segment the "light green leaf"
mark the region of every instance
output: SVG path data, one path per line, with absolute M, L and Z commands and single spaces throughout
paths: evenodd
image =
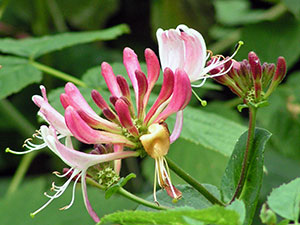
M 269 106 L 264 108 L 260 108 L 258 115 L 258 122 L 264 127 L 274 134 L 271 140 L 270 139 L 272 148 L 281 154 L 289 157 L 299 162 L 300 158 L 299 148 L 300 144 L 300 109 L 300 91 L 299 87 L 300 81 L 300 75 L 299 71 L 287 75 L 287 83 L 281 84 L 269 98 Z
M 31 58 L 36 58 L 42 55 L 58 50 L 75 45 L 91 42 L 99 40 L 105 41 L 114 39 L 122 34 L 129 33 L 129 29 L 127 25 L 123 24 L 99 31 L 73 32 L 53 35 L 35 38 L 30 38 L 18 40 L 7 38 L 0 39 L 0 51 L 4 53 L 8 53 Z
M 175 203 L 172 202 L 172 198 L 167 194 L 165 190 L 160 190 L 156 192 L 157 199 L 160 204 L 164 206 L 167 206 L 173 208 L 183 207 L 188 206 L 193 208 L 198 209 L 206 208 L 212 206 L 212 204 L 196 190 L 192 187 L 188 185 L 184 184 L 186 185 L 176 185 L 176 188 L 180 190 L 182 193 L 182 198 Z M 209 192 L 213 194 L 216 198 L 220 199 L 220 193 L 217 187 L 209 184 L 204 184 L 204 187 L 207 188 Z M 139 205 L 137 209 L 137 210 L 156 211 L 158 211 L 157 210 L 143 206 L 144 205 Z M 146 200 L 151 201 L 153 201 L 153 193 L 146 198 Z
M 182 129 L 181 138 L 196 144 L 201 145 L 206 148 L 210 150 L 216 151 L 220 153 L 225 156 L 231 156 L 232 148 L 242 132 L 246 131 L 246 127 L 215 114 L 203 111 L 201 108 L 194 108 L 189 106 L 184 109 L 184 124 Z M 175 116 L 171 116 L 167 121 L 171 128 L 175 122 Z
M 290 11 L 299 19 L 300 17 L 300 1 L 296 0 L 282 0 L 282 1 L 286 6 L 289 10 Z
M 125 177 L 125 178 L 123 177 L 118 181 L 119 182 L 109 187 L 105 192 L 105 198 L 108 199 L 114 194 L 117 192 L 120 187 L 122 187 L 127 184 L 127 182 L 133 178 L 136 178 L 136 175 L 134 173 L 130 173 L 130 174 Z
M 242 29 L 241 40 L 243 40 L 245 44 L 240 50 L 236 58 L 240 60 L 247 58 L 250 51 L 254 51 L 258 56 L 262 62 L 276 63 L 279 56 L 284 56 L 287 62 L 288 67 L 290 67 L 295 63 L 296 63 L 300 55 L 300 47 L 299 43 L 300 35 L 300 22 L 296 20 L 290 15 L 282 17 L 278 20 L 271 22 L 265 22 L 253 25 L 249 25 Z
M 38 70 L 28 63 L 28 60 L 16 57 L 4 56 L 0 56 L 0 64 L 2 67 L 0 70 L 0 99 L 4 98 L 14 93 L 18 92 L 28 85 L 34 83 L 39 83 L 42 78 L 42 73 Z
M 197 180 L 202 183 L 209 183 L 215 185 L 219 185 L 222 176 L 226 167 L 227 162 L 228 158 L 218 152 L 209 150 L 201 146 L 195 144 L 189 141 L 179 138 L 175 143 L 171 145 L 168 153 L 168 157 L 174 161 L 183 169 L 193 177 Z M 143 175 L 147 178 L 149 182 L 153 183 L 155 161 L 152 158 L 148 157 L 142 161 Z M 170 171 L 173 184 L 180 184 L 185 183 L 181 178 L 171 171 Z
M 277 188 L 273 190 L 268 198 L 267 202 L 270 208 L 279 215 L 284 218 L 294 221 L 298 221 L 300 210 L 300 178 L 298 178 L 287 184 L 284 184 Z
M 43 194 L 45 191 L 52 195 L 51 191 L 49 190 L 51 186 L 51 180 L 56 178 L 52 176 L 47 179 L 28 179 L 14 194 L 1 199 L 0 210 L 0 224 L 16 224 L 47 225 L 54 225 L 79 224 L 90 225 L 95 224 L 91 217 L 89 215 L 84 205 L 80 184 L 76 187 L 75 200 L 71 208 L 67 210 L 61 211 L 58 209 L 70 203 L 72 194 L 72 183 L 62 196 L 55 200 L 32 219 L 30 216 L 31 213 L 46 203 L 48 199 Z M 109 200 L 105 200 L 104 196 L 104 192 L 93 187 L 87 186 L 88 194 L 91 204 L 100 217 L 106 214 L 114 212 L 117 210 L 132 209 L 137 205 L 129 200 L 119 196 L 112 196 Z M 63 184 L 66 180 L 62 179 L 57 180 L 56 184 Z
M 249 159 L 250 161 L 248 173 L 246 175 L 246 180 L 240 197 L 245 203 L 247 211 L 245 223 L 243 224 L 251 224 L 252 219 L 255 212 L 256 207 L 261 187 L 263 174 L 264 157 L 264 153 L 265 145 L 271 135 L 268 131 L 260 128 L 255 128 L 255 134 L 253 148 L 249 152 Z M 246 147 L 248 133 L 247 131 L 242 134 L 235 146 L 234 150 L 232 154 L 221 183 L 221 188 L 223 195 L 225 201 L 230 201 L 234 194 L 240 177 L 244 155 Z
M 220 206 L 215 205 L 209 208 L 199 210 L 183 207 L 185 208 L 179 208 L 175 210 L 161 211 L 157 212 L 135 211 L 130 211 L 118 212 L 108 215 L 104 216 L 99 224 L 106 224 L 107 222 L 127 224 L 154 224 L 177 225 L 184 225 L 189 224 L 184 217 L 188 217 L 188 218 L 202 222 L 205 224 L 224 225 L 240 225 L 239 216 L 237 212 Z
M 232 26 L 235 25 L 242 25 L 251 23 L 255 23 L 261 21 L 265 19 L 264 10 L 254 10 L 250 8 L 250 3 L 249 1 L 241 0 L 218 0 L 213 2 L 216 10 L 216 17 L 219 23 L 226 25 Z

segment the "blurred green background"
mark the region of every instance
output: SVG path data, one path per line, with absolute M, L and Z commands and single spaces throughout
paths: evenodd
M 266 170 L 259 207 L 273 188 L 300 175 L 300 5 L 300 0 L 216 0 L 212 1 L 198 0 L 88 0 L 84 1 L 74 0 L 1 0 L 0 5 L 0 46 L 3 38 L 21 39 L 68 32 L 100 30 L 124 23 L 130 27 L 130 33 L 120 36 L 114 40 L 86 43 L 55 51 L 37 58 L 39 62 L 80 78 L 91 67 L 99 66 L 102 61 L 113 62 L 122 62 L 122 49 L 128 47 L 134 49 L 142 62 L 144 49 L 149 47 L 158 52 L 155 34 L 157 28 L 169 29 L 184 24 L 199 31 L 204 37 L 208 46 L 215 54 L 231 55 L 235 45 L 240 40 L 244 40 L 244 45 L 235 58 L 239 60 L 246 58 L 249 51 L 254 50 L 260 58 L 261 62 L 276 62 L 278 56 L 285 56 L 288 66 L 288 74 L 283 83 L 270 98 L 270 106 L 259 110 L 258 115 L 258 126 L 268 129 L 273 135 L 266 148 L 265 163 Z M 54 90 L 66 82 L 45 74 L 41 80 L 31 82 L 22 89 L 6 94 L 0 101 L 0 224 L 94 224 L 85 210 L 79 189 L 74 205 L 69 210 L 62 212 L 57 209 L 70 202 L 71 189 L 34 218 L 30 218 L 29 213 L 41 206 L 46 200 L 42 193 L 49 189 L 52 181 L 63 182 L 50 173 L 56 170 L 61 171 L 65 165 L 49 151 L 42 151 L 33 159 L 25 178 L 15 191 L 11 191 L 10 183 L 20 162 L 23 157 L 5 153 L 5 147 L 20 151 L 23 143 L 40 126 L 36 115 L 38 108 L 31 102 L 31 95 L 40 94 L 39 84 L 45 85 L 50 93 L 55 96 Z M 196 143 L 183 136 L 172 146 L 169 152 L 170 157 L 202 183 L 210 183 L 218 186 L 227 162 L 229 155 L 208 147 L 199 139 Z M 205 123 L 207 115 L 226 120 L 233 127 L 224 127 L 224 130 L 237 129 L 244 131 L 247 125 L 247 115 L 246 111 L 239 115 L 235 106 L 240 102 L 226 89 L 210 81 L 202 88 L 195 91 L 208 102 L 208 106 L 202 107 L 193 96 L 190 105 L 206 113 L 199 115 L 199 121 Z M 152 189 L 154 161 L 149 158 L 136 160 L 132 159 L 125 160 L 122 170 L 123 175 L 133 172 L 137 174 L 137 178 L 131 181 L 126 188 L 142 196 L 149 194 Z M 105 200 L 101 191 L 88 187 L 90 199 L 95 209 L 101 215 L 124 209 L 134 209 L 137 205 L 120 196 Z M 0 72 L 0 88 L 5 86 L 5 74 Z M 175 184 L 184 182 L 171 174 Z M 3 57 L 11 54 L 1 50 Z M 260 224 L 257 217 L 253 224 Z M 224 148 L 228 146 L 224 142 Z

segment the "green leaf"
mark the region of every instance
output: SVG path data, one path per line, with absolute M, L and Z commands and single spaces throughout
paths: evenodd
M 299 135 L 300 131 L 300 91 L 299 87 L 300 83 L 300 75 L 299 71 L 287 75 L 287 82 L 283 84 L 279 85 L 275 92 L 268 98 L 269 106 L 264 108 L 261 108 L 258 114 L 258 121 L 260 124 L 271 132 L 275 134 L 272 138 L 270 143 L 273 149 L 285 156 L 287 156 L 294 160 L 297 160 L 299 165 L 300 155 L 299 151 L 300 141 Z
M 241 0 L 218 0 L 213 2 L 216 10 L 216 17 L 219 23 L 230 26 L 237 25 L 242 25 L 251 23 L 255 23 L 261 21 L 265 19 L 264 10 L 255 10 L 251 9 L 251 6 L 249 1 Z
M 300 22 L 296 20 L 291 16 L 285 16 L 276 21 L 270 22 L 265 22 L 253 25 L 249 25 L 242 29 L 241 40 L 243 40 L 245 44 L 239 51 L 237 58 L 240 60 L 247 58 L 250 51 L 254 51 L 259 57 L 261 62 L 276 63 L 279 56 L 284 56 L 287 62 L 288 67 L 291 67 L 298 60 L 300 53 L 300 47 L 299 43 L 300 35 Z
M 204 183 L 209 183 L 215 185 L 219 185 L 222 175 L 226 167 L 227 162 L 228 158 L 218 152 L 209 150 L 201 146 L 195 144 L 189 141 L 179 138 L 175 143 L 171 145 L 168 153 L 168 157 L 174 161 L 183 169 L 199 182 Z M 153 183 L 155 161 L 151 157 L 147 157 L 142 161 L 143 174 L 149 182 Z M 181 178 L 171 171 L 170 171 L 173 184 L 180 184 L 185 183 Z
M 182 193 L 182 198 L 175 203 L 172 202 L 172 198 L 167 194 L 165 190 L 160 190 L 156 192 L 157 199 L 158 201 L 161 205 L 173 208 L 174 207 L 182 207 L 187 206 L 198 209 L 206 208 L 212 206 L 212 204 L 204 197 L 197 191 L 192 187 L 186 184 L 182 185 L 176 185 L 176 189 L 177 187 Z M 209 184 L 203 184 L 205 188 L 207 188 L 216 198 L 220 199 L 220 193 L 217 187 Z M 157 210 L 141 205 L 139 205 L 137 209 L 138 210 L 155 211 L 158 211 Z M 146 200 L 151 201 L 153 201 L 153 193 L 146 198 Z
M 175 210 L 161 211 L 157 212 L 135 211 L 130 211 L 118 212 L 108 215 L 104 216 L 99 224 L 104 224 L 108 222 L 126 224 L 156 224 L 175 225 L 190 224 L 186 221 L 186 217 L 195 220 L 202 222 L 205 224 L 224 225 L 240 225 L 239 216 L 237 212 L 220 206 L 215 205 L 209 208 L 198 210 L 193 209 L 184 207 L 185 208 L 179 208 Z
M 0 63 L 2 67 L 0 70 L 0 99 L 4 98 L 14 93 L 18 92 L 28 85 L 34 83 L 39 83 L 42 78 L 42 73 L 38 70 L 28 63 L 28 60 L 16 57 L 4 56 L 0 56 Z
M 267 202 L 270 208 L 279 215 L 284 218 L 294 221 L 298 221 L 300 210 L 300 178 L 298 178 L 287 184 L 284 184 L 277 188 L 273 190 L 268 198 Z
M 0 39 L 0 51 L 4 53 L 8 53 L 31 58 L 36 58 L 42 55 L 58 50 L 75 45 L 91 42 L 99 40 L 105 41 L 106 40 L 111 40 L 125 33 L 129 33 L 129 29 L 127 25 L 122 24 L 110 28 L 99 31 L 73 32 L 35 38 L 30 38 L 18 40 L 7 38 Z
M 250 224 L 254 214 L 256 207 L 259 195 L 262 182 L 263 173 L 264 157 L 264 151 L 265 145 L 271 135 L 268 131 L 260 128 L 256 128 L 254 140 L 253 147 L 249 153 L 249 157 L 250 163 L 248 172 L 246 176 L 246 179 L 242 193 L 240 197 L 245 203 L 247 211 L 246 217 L 245 224 Z M 247 131 L 243 133 L 237 142 L 226 169 L 221 184 L 221 188 L 223 195 L 225 201 L 230 201 L 234 194 L 240 177 L 244 155 L 246 147 L 248 133 Z
M 51 188 L 51 180 L 57 178 L 52 176 L 45 179 L 27 179 L 14 194 L 1 199 L 0 210 L 0 224 L 11 224 L 52 225 L 80 224 L 89 225 L 95 224 L 91 217 L 89 215 L 84 205 L 80 184 L 76 187 L 75 196 L 75 201 L 70 209 L 62 211 L 58 209 L 70 203 L 72 194 L 72 182 L 63 195 L 57 199 L 56 199 L 32 219 L 30 216 L 31 213 L 46 203 L 48 199 L 42 194 L 46 191 L 48 194 L 53 195 L 49 189 Z M 116 210 L 133 209 L 137 205 L 129 200 L 119 196 L 112 196 L 110 200 L 105 200 L 104 196 L 104 192 L 96 188 L 88 186 L 88 196 L 92 206 L 97 213 L 99 217 L 109 213 L 115 212 Z M 58 178 L 56 184 L 62 184 L 67 180 Z
M 133 173 L 131 173 L 124 178 L 123 177 L 118 181 L 119 182 L 111 186 L 106 190 L 105 194 L 105 198 L 108 199 L 115 193 L 117 192 L 119 188 L 125 186 L 128 181 L 133 178 L 136 178 L 136 175 Z
M 300 1 L 296 0 L 282 0 L 282 1 L 286 6 L 289 10 L 290 11 L 299 19 L 300 17 Z
M 230 156 L 232 151 L 232 147 L 242 132 L 246 131 L 246 127 L 239 125 L 239 124 L 215 114 L 203 111 L 201 108 L 194 108 L 189 106 L 184 109 L 184 123 L 180 137 L 188 141 L 202 146 L 206 148 L 220 153 L 225 156 Z M 166 120 L 171 128 L 172 131 L 172 126 L 175 122 L 175 115 Z

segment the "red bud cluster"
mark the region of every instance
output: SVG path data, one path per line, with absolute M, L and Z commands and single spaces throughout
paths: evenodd
M 245 104 L 250 103 L 258 103 L 267 99 L 267 98 L 275 89 L 281 82 L 284 78 L 286 74 L 286 63 L 284 57 L 279 57 L 277 61 L 276 71 L 275 69 L 275 65 L 271 63 L 263 63 L 262 66 L 258 57 L 253 51 L 248 54 L 248 60 L 244 60 L 240 62 L 233 60 L 229 61 L 220 68 L 215 69 L 209 73 L 212 75 L 221 71 L 226 71 L 231 67 L 228 73 L 222 76 L 213 77 L 215 80 L 220 83 L 229 87 L 233 93 L 237 94 L 241 98 L 242 98 Z

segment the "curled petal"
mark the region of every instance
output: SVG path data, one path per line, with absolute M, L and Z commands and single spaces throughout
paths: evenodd
M 135 147 L 135 144 L 130 141 L 123 136 L 121 135 L 115 134 L 108 132 L 96 130 L 93 129 L 83 120 L 72 106 L 70 106 L 66 109 L 65 113 L 65 117 L 66 123 L 69 129 L 76 138 L 82 142 L 89 144 L 115 143 L 119 144 L 123 144 L 130 147 Z
M 40 87 L 42 94 L 43 97 L 36 95 L 32 96 L 32 101 L 40 108 L 39 113 L 40 117 L 41 116 L 61 134 L 65 136 L 70 136 L 72 135 L 66 125 L 64 119 L 64 117 L 49 104 L 46 94 L 46 90 L 44 86 L 41 85 Z
M 119 97 L 121 96 L 121 93 L 120 88 L 118 84 L 115 76 L 113 72 L 112 68 L 108 63 L 104 62 L 101 65 L 101 72 L 104 78 L 108 88 L 111 93 L 116 96 Z
M 174 75 L 171 69 L 167 68 L 166 67 L 163 74 L 164 78 L 161 90 L 158 97 L 152 107 L 151 107 L 144 120 L 144 123 L 147 124 L 153 116 L 157 110 L 162 104 L 163 103 L 167 101 L 171 95 L 173 91 L 174 83 Z
M 159 115 L 155 120 L 154 122 L 159 122 L 163 120 L 163 121 L 172 114 L 180 110 L 184 109 L 190 100 L 191 96 L 191 85 L 189 79 L 187 75 L 184 70 L 178 69 L 177 69 L 175 73 L 175 80 L 174 89 L 170 102 L 163 112 L 159 114 Z

